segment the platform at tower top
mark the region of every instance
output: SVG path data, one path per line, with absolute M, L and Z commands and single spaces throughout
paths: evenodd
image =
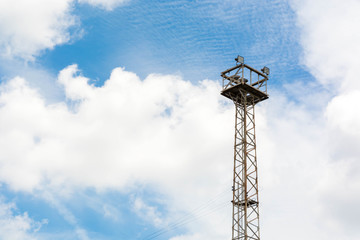
M 239 84 L 232 86 L 229 87 L 221 91 L 221 95 L 222 95 L 234 101 L 236 101 L 240 104 L 244 104 L 241 95 L 244 91 L 248 95 L 246 100 L 247 104 L 251 104 L 253 98 L 255 104 L 262 101 L 267 99 L 268 98 L 268 94 L 246 83 L 239 83 Z
M 257 103 L 267 99 L 269 97 L 267 93 L 267 82 L 268 78 L 267 74 L 261 72 L 243 63 L 237 63 L 237 65 L 222 72 L 221 76 L 223 79 L 223 88 L 221 92 L 222 95 L 240 104 L 248 105 Z

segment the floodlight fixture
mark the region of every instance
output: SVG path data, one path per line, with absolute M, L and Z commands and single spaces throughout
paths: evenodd
M 235 58 L 235 60 L 236 62 L 242 64 L 244 64 L 244 57 L 243 57 L 239 55 Z
M 265 66 L 260 70 L 267 75 L 271 74 L 270 73 L 270 69 L 267 67 Z

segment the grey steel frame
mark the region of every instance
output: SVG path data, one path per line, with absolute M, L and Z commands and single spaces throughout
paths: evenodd
M 245 64 L 240 64 L 221 73 L 223 80 L 223 87 L 221 94 L 234 102 L 235 106 L 235 130 L 234 153 L 233 186 L 232 185 L 233 197 L 232 204 L 233 208 L 232 221 L 232 240 L 260 240 L 259 221 L 259 210 L 258 181 L 256 147 L 255 122 L 255 104 L 268 98 L 267 89 L 268 76 Z

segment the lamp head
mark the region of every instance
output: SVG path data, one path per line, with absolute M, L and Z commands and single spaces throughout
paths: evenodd
M 243 57 L 239 55 L 235 58 L 235 60 L 236 62 L 242 64 L 244 64 L 244 57 Z
M 270 69 L 267 67 L 265 66 L 260 70 L 267 75 L 271 74 L 270 73 Z

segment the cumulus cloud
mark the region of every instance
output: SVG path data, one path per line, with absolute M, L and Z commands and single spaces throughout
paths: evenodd
M 14 189 L 28 191 L 50 187 L 57 189 L 72 187 L 124 190 L 135 184 L 142 183 L 155 186 L 167 196 L 174 215 L 180 209 L 189 212 L 196 206 L 223 189 L 231 180 L 232 162 L 233 106 L 226 103 L 219 94 L 220 87 L 216 82 L 205 80 L 195 85 L 176 76 L 152 74 L 142 81 L 135 74 L 120 68 L 114 69 L 109 79 L 100 87 L 93 86 L 81 73 L 75 64 L 61 71 L 57 79 L 64 89 L 66 101 L 46 105 L 44 98 L 23 79 L 16 78 L 1 86 L 0 111 L 0 179 Z M 270 89 L 271 98 L 256 109 L 259 165 L 262 237 L 284 239 L 341 239 L 358 239 L 358 213 L 360 198 L 357 190 L 360 182 L 359 173 L 360 168 L 358 147 L 360 143 L 359 124 L 359 85 L 355 75 L 359 61 L 353 56 L 358 55 L 358 32 L 347 29 L 356 29 L 358 2 L 349 0 L 347 4 L 332 0 L 324 4 L 319 1 L 292 2 L 301 31 L 304 63 L 317 79 L 318 83 L 306 85 L 296 82 L 283 88 L 288 94 Z M 187 224 L 189 232 L 173 239 L 218 239 L 228 237 L 231 231 L 229 212 L 215 211 L 214 215 L 198 219 L 196 226 Z M 158 214 L 155 207 L 144 199 L 138 199 L 134 204 L 136 211 L 155 217 L 157 226 L 170 224 L 165 215 Z
M 356 0 L 348 0 L 345 2 L 337 0 L 323 1 L 299 1 L 293 0 L 294 8 L 298 17 L 298 24 L 301 30 L 301 40 L 304 51 L 304 61 L 306 65 L 316 78 L 322 83 L 327 85 L 332 83 L 337 92 L 351 88 L 360 88 L 360 83 L 356 80 L 356 75 L 358 64 L 358 56 L 360 53 L 360 48 L 359 44 L 360 38 L 360 33 L 358 24 L 360 21 L 360 17 L 358 13 L 360 8 L 360 2 Z
M 92 186 L 100 188 L 115 187 L 122 187 L 129 183 L 137 181 L 158 182 L 170 189 L 172 182 L 181 179 L 190 186 L 196 186 L 194 183 L 203 181 L 198 172 L 207 174 L 223 171 L 221 159 L 223 154 L 219 150 L 227 143 L 231 144 L 231 140 L 221 134 L 225 131 L 231 134 L 232 126 L 224 123 L 232 120 L 231 108 L 223 105 L 219 95 L 219 85 L 215 82 L 204 80 L 198 86 L 174 76 L 151 75 L 142 81 L 133 73 L 118 68 L 113 71 L 109 80 L 101 87 L 95 87 L 89 84 L 87 79 L 79 74 L 76 66 L 72 65 L 59 73 L 59 82 L 63 84 L 69 104 L 63 102 L 47 105 L 37 91 L 28 86 L 24 79 L 16 78 L 2 85 L 0 98 L 1 106 L 1 144 L 8 150 L 1 153 L 2 171 L 2 180 L 15 189 L 28 190 L 41 187 L 44 183 L 53 185 L 72 184 L 82 186 Z M 197 170 L 187 171 L 195 166 L 200 166 Z M 194 140 L 200 144 L 193 144 Z M 229 152 L 231 157 L 231 147 Z
M 172 75 L 151 75 L 142 80 L 135 74 L 120 68 L 114 69 L 109 79 L 100 87 L 93 86 L 86 77 L 82 76 L 76 65 L 71 65 L 60 72 L 58 80 L 63 86 L 67 101 L 47 105 L 41 95 L 21 78 L 15 78 L 0 87 L 0 143 L 3 150 L 0 154 L 1 166 L 0 170 L 1 182 L 5 182 L 13 189 L 25 191 L 42 190 L 50 187 L 60 193 L 62 189 L 94 187 L 101 190 L 108 189 L 125 190 L 137 183 L 155 186 L 166 194 L 172 219 L 156 211 L 156 207 L 140 198 L 136 198 L 133 205 L 135 212 L 147 216 L 146 220 L 158 227 L 173 226 L 174 216 L 178 216 L 179 211 L 190 212 L 190 217 L 183 222 L 190 234 L 177 237 L 181 239 L 195 239 L 202 238 L 217 239 L 230 235 L 230 211 L 224 211 L 224 207 L 229 206 L 230 191 L 223 191 L 231 182 L 232 160 L 233 106 L 221 97 L 219 84 L 213 81 L 205 80 L 196 85 Z M 267 104 L 258 106 L 259 159 L 260 181 L 266 190 L 262 196 L 264 200 L 265 226 L 272 226 L 271 222 L 286 225 L 290 233 L 311 214 L 316 214 L 321 203 L 313 201 L 317 196 L 314 192 L 317 188 L 312 181 L 320 181 L 322 176 L 316 170 L 326 166 L 327 155 L 321 153 L 327 146 L 322 140 L 323 129 L 319 125 L 325 117 L 315 119 L 306 107 L 290 102 L 279 91 Z M 195 205 L 204 208 L 201 203 L 205 203 L 221 190 L 220 198 L 202 212 L 191 212 Z M 273 212 L 282 208 L 293 209 L 298 208 L 303 210 L 297 217 L 298 221 L 288 221 L 289 213 Z M 281 195 L 285 188 L 289 194 L 281 199 L 287 202 L 286 206 L 269 204 L 279 201 L 274 197 Z M 306 206 L 313 204 L 313 208 L 307 213 L 301 206 L 304 202 Z M 315 164 L 307 160 L 313 158 L 319 161 Z M 278 217 L 268 220 L 268 214 Z M 205 229 L 212 229 L 210 237 Z M 312 141 L 317 141 L 317 146 L 312 145 Z M 296 192 L 290 189 L 296 185 Z M 312 222 L 308 220 L 309 228 Z M 197 223 L 194 228 L 193 221 Z
M 219 93 L 220 86 L 216 82 L 205 80 L 196 85 L 186 81 L 177 76 L 152 74 L 142 81 L 136 75 L 121 68 L 114 69 L 110 77 L 101 88 L 92 86 L 86 77 L 82 76 L 75 64 L 60 72 L 58 79 L 63 86 L 67 101 L 47 105 L 41 95 L 21 78 L 16 78 L 1 86 L 0 103 L 0 144 L 4 150 L 0 154 L 0 170 L 1 182 L 7 183 L 12 189 L 24 191 L 42 190 L 50 187 L 58 192 L 71 187 L 124 190 L 137 183 L 155 186 L 168 194 L 170 201 L 184 211 L 198 202 L 208 200 L 209 193 L 216 193 L 224 189 L 224 182 L 231 182 L 231 174 L 225 174 L 232 170 L 231 161 L 223 161 L 232 157 L 232 134 L 233 106 L 225 104 Z M 135 206 L 138 211 L 144 211 L 150 216 L 153 212 L 150 204 L 137 200 Z M 160 216 L 156 224 L 162 224 Z
M 318 154 L 313 153 L 304 159 L 311 160 L 311 169 L 317 169 L 317 173 L 312 178 L 313 185 L 311 196 L 317 204 L 312 210 L 319 224 L 320 231 L 312 230 L 318 233 L 319 238 L 330 238 L 326 235 L 331 231 L 331 237 L 335 239 L 346 236 L 347 239 L 356 239 L 359 233 L 355 226 L 359 224 L 355 217 L 358 213 L 360 198 L 359 194 L 354 189 L 358 188 L 360 183 L 359 170 L 360 170 L 359 151 L 360 140 L 359 123 L 360 109 L 357 105 L 360 98 L 360 85 L 356 75 L 360 62 L 357 57 L 360 53 L 359 44 L 360 40 L 359 21 L 360 2 L 351 0 L 347 1 L 332 0 L 327 2 L 319 1 L 292 1 L 293 7 L 298 17 L 297 21 L 301 31 L 301 42 L 304 50 L 303 61 L 308 69 L 325 88 L 330 92 L 332 96 L 318 112 L 324 116 L 320 118 L 314 118 L 309 126 L 313 125 L 317 127 L 311 131 L 313 136 L 307 139 L 319 150 Z M 306 104 L 310 107 L 319 101 L 315 101 Z
M 59 72 L 58 81 L 63 87 L 67 101 L 47 105 L 42 96 L 22 78 L 15 78 L 0 87 L 0 143 L 3 150 L 0 154 L 1 170 L 1 182 L 5 182 L 13 189 L 25 191 L 41 190 L 49 187 L 59 193 L 61 189 L 94 187 L 101 190 L 108 189 L 126 190 L 132 185 L 140 183 L 154 186 L 166 195 L 172 220 L 156 211 L 156 207 L 144 199 L 136 198 L 133 205 L 135 212 L 148 216 L 145 220 L 160 228 L 169 226 L 180 211 L 189 212 L 196 223 L 196 228 L 188 218 L 184 223 L 189 232 L 174 239 L 197 239 L 201 238 L 216 239 L 226 237 L 230 234 L 230 211 L 224 211 L 224 206 L 230 206 L 229 202 L 218 202 L 199 214 L 191 213 L 195 205 L 200 207 L 221 190 L 226 199 L 232 197 L 224 189 L 231 181 L 232 162 L 233 106 L 219 95 L 220 86 L 214 81 L 205 80 L 196 85 L 186 81 L 177 76 L 153 74 L 142 80 L 135 74 L 120 68 L 114 69 L 109 79 L 100 87 L 93 86 L 87 78 L 81 74 L 76 65 L 72 65 Z M 330 238 L 342 234 L 343 223 L 338 217 L 345 217 L 344 213 L 336 211 L 336 202 L 332 200 L 323 205 L 324 198 L 331 196 L 333 183 L 329 180 L 336 170 L 340 170 L 341 182 L 345 184 L 348 179 L 349 163 L 331 164 L 331 153 L 328 149 L 326 115 L 316 114 L 305 98 L 321 99 L 321 95 L 314 97 L 310 91 L 307 95 L 299 92 L 304 100 L 299 103 L 289 100 L 282 92 L 275 92 L 268 101 L 257 107 L 257 129 L 262 211 L 263 237 L 276 235 L 274 225 L 287 226 L 282 232 L 285 239 L 304 225 L 314 236 Z M 313 226 L 327 229 L 329 224 L 339 226 L 324 234 Z M 338 203 L 343 203 L 349 193 L 344 189 L 344 197 L 336 198 Z M 329 221 L 316 225 L 318 221 L 326 216 Z M 296 239 L 302 239 L 306 234 L 297 234 Z M 358 183 L 356 174 L 352 174 L 352 180 Z M 352 183 L 347 189 L 355 189 L 357 185 Z M 331 126 L 337 127 L 339 122 L 334 122 Z M 210 235 L 206 229 L 212 229 Z
M 360 17 L 358 13 L 360 10 L 360 2 L 351 0 L 344 2 L 337 0 L 326 1 L 328 2 L 316 1 L 295 1 L 295 9 L 298 15 L 298 21 L 302 31 L 302 43 L 304 50 L 304 60 L 308 68 L 321 83 L 328 87 L 333 94 L 333 98 L 328 103 L 324 110 L 331 139 L 332 153 L 338 156 L 337 152 L 345 156 L 354 153 L 353 156 L 358 156 L 358 152 L 357 147 L 360 143 L 360 128 L 359 123 L 360 109 L 357 105 L 360 99 L 360 84 L 357 77 L 358 67 L 360 63 L 358 56 L 360 53 L 360 34 L 359 27 Z M 342 150 L 340 146 L 344 147 Z
M 80 21 L 77 16 L 74 15 L 72 11 L 77 1 L 73 0 L 54 0 L 50 1 L 42 0 L 2 0 L 0 3 L 0 56 L 7 58 L 20 58 L 29 61 L 31 61 L 43 51 L 48 49 L 52 50 L 55 46 L 67 43 L 76 37 L 81 36 Z M 97 7 L 101 7 L 107 10 L 111 10 L 120 5 L 125 0 L 79 0 L 80 3 L 86 3 Z
M 54 46 L 68 42 L 71 36 L 67 29 L 76 24 L 76 18 L 70 14 L 72 2 L 72 0 L 58 0 L 52 1 L 34 0 L 30 1 L 24 0 L 18 0 L 12 1 L 6 0 L 0 2 L 0 52 L 2 56 L 9 57 L 20 57 L 27 60 L 31 60 L 44 49 L 52 49 Z
M 349 239 L 357 239 L 359 235 L 358 220 L 360 196 L 357 190 L 360 184 L 360 173 L 359 149 L 360 141 L 359 122 L 360 110 L 357 106 L 359 100 L 359 83 L 355 76 L 360 63 L 357 58 L 359 47 L 358 15 L 360 10 L 358 1 L 348 1 L 346 5 L 340 1 L 323 2 L 319 1 L 292 1 L 293 6 L 298 18 L 304 52 L 303 59 L 306 66 L 315 77 L 317 81 L 313 83 L 294 82 L 283 86 L 278 90 L 270 89 L 270 99 L 258 106 L 256 115 L 257 123 L 257 138 L 260 190 L 261 232 L 262 238 L 295 239 L 337 239 L 345 237 Z M 191 234 L 179 236 L 173 239 L 199 239 L 202 231 L 193 230 Z

